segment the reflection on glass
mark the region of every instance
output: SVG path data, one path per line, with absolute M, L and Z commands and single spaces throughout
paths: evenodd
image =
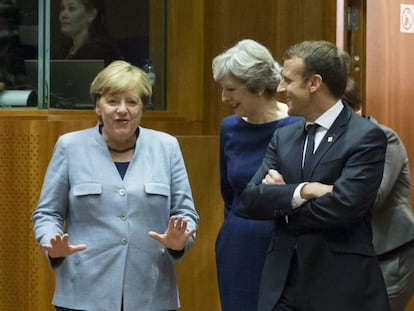
M 50 107 L 71 109 L 88 108 L 94 108 L 89 95 L 89 86 L 97 73 L 114 60 L 123 58 L 117 44 L 108 36 L 106 22 L 105 5 L 104 1 L 92 0 L 58 0 L 51 3 L 51 30 L 58 29 L 56 35 L 57 41 L 51 40 L 50 83 Z
M 153 101 L 154 109 L 165 110 L 165 34 L 166 0 L 38 0 L 0 0 L 0 81 L 0 89 L 4 83 L 6 90 L 39 90 L 39 96 L 46 96 L 39 105 L 43 108 L 43 102 L 47 102 L 53 108 L 92 108 L 87 90 L 90 83 L 99 70 L 115 59 L 123 59 L 139 67 L 143 68 L 147 60 L 151 60 L 156 76 Z M 0 94 L 0 108 L 2 105 L 2 99 Z M 81 82 L 86 86 L 78 87 Z M 44 63 L 50 57 L 50 63 Z M 44 76 L 46 83 L 42 83 Z M 52 97 L 46 97 L 50 93 Z M 48 79 L 50 73 L 50 84 Z
M 37 58 L 37 8 L 37 4 L 29 3 L 19 6 L 17 2 L 12 0 L 0 2 L 0 102 L 0 107 L 14 107 L 37 106 L 36 96 L 32 94 L 32 89 L 27 81 L 25 71 L 25 64 L 24 60 L 30 58 Z
M 89 86 L 95 77 L 104 67 L 104 61 L 101 59 L 66 59 L 62 60 L 56 59 L 51 59 L 49 68 L 51 80 L 50 87 L 50 97 L 51 107 L 55 108 L 70 109 L 92 109 L 94 106 L 89 95 Z M 37 60 L 33 64 L 32 72 L 36 72 L 38 67 Z
M 150 0 L 123 0 L 121 6 L 119 1 L 87 0 L 61 0 L 51 2 L 51 65 L 50 69 L 51 81 L 52 106 L 59 108 L 88 108 L 92 104 L 89 99 L 88 103 L 82 102 L 71 102 L 64 93 L 56 97 L 57 78 L 53 76 L 53 61 L 58 59 L 69 60 L 81 59 L 89 69 L 85 71 L 84 82 L 89 85 L 94 76 L 93 71 L 99 69 L 96 60 L 102 60 L 105 66 L 115 59 L 123 59 L 139 67 L 143 68 L 147 59 L 151 59 L 150 48 L 149 26 L 150 6 Z M 164 94 L 155 86 L 154 94 Z M 77 84 L 77 81 L 71 81 L 70 85 Z M 91 77 L 91 81 L 87 81 L 86 76 Z M 79 98 L 87 98 L 83 94 Z M 164 107 L 162 103 L 156 107 Z M 69 80 L 70 76 L 65 78 Z
M 61 35 L 58 42 L 53 42 L 52 47 L 58 47 L 51 57 L 55 59 L 102 59 L 106 65 L 117 59 L 122 59 L 123 57 L 116 43 L 108 36 L 104 1 L 92 0 L 59 0 L 52 3 L 52 12 L 55 17 L 52 22 L 52 29 L 59 29 Z M 55 14 L 56 9 L 53 5 L 57 2 L 61 2 L 57 14 Z M 58 27 L 54 27 L 56 16 L 58 20 Z

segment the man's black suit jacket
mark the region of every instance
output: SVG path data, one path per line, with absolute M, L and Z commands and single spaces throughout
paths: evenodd
M 305 303 L 304 310 L 327 311 L 389 311 L 389 306 L 384 283 L 372 243 L 371 210 L 383 173 L 386 145 L 386 137 L 380 128 L 355 114 L 346 105 L 322 140 L 315 153 L 307 176 L 302 177 L 301 168 L 302 155 L 305 138 L 304 123 L 300 122 L 276 130 L 262 164 L 243 193 L 245 210 L 248 217 L 263 219 L 275 219 L 276 225 L 274 238 L 269 247 L 269 253 L 266 259 L 259 296 L 258 311 L 271 311 L 277 303 L 284 288 L 292 256 L 295 252 L 303 273 L 301 279 L 304 290 L 302 298 Z M 314 181 L 334 185 L 333 192 L 310 201 L 293 210 L 291 202 L 295 188 L 303 181 Z M 265 185 L 260 182 L 269 169 L 276 169 L 283 175 L 286 185 Z

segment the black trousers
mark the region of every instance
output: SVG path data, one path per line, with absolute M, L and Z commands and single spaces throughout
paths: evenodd
M 296 252 L 292 255 L 292 260 L 290 265 L 286 283 L 285 287 L 278 302 L 272 311 L 299 311 L 303 309 L 303 302 L 301 298 L 303 295 L 303 289 L 299 281 L 299 266 Z

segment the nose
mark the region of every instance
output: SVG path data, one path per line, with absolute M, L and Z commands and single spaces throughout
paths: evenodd
M 61 22 L 67 19 L 68 17 L 66 10 L 61 10 L 59 14 L 59 19 Z
M 276 91 L 278 92 L 276 93 L 281 93 L 286 91 L 286 85 L 284 79 L 282 78 L 278 86 Z
M 223 103 L 226 103 L 229 99 L 228 93 L 224 88 L 221 93 L 221 99 Z
M 125 100 L 122 100 L 119 104 L 116 111 L 118 112 L 116 113 L 126 113 L 128 111 L 127 106 L 127 104 Z

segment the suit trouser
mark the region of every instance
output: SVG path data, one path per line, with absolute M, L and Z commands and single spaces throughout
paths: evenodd
M 280 298 L 278 302 L 272 311 L 289 311 L 302 310 L 303 306 L 303 302 L 300 298 L 304 296 L 303 293 L 303 289 L 299 282 L 299 268 L 297 256 L 296 251 L 295 251 L 292 257 L 287 278 L 286 283 Z
M 402 311 L 407 304 L 414 293 L 414 241 L 412 241 L 390 252 L 378 256 L 381 268 L 383 274 L 392 311 Z

